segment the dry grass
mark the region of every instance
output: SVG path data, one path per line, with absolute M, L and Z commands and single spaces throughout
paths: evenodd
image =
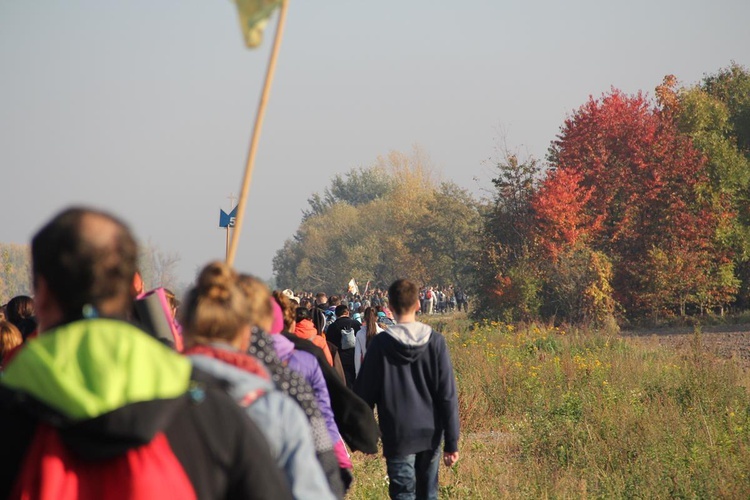
M 441 496 L 445 498 L 585 498 L 589 497 L 694 498 L 750 498 L 750 404 L 748 376 L 736 367 L 701 350 L 697 336 L 694 348 L 682 353 L 593 331 L 568 330 L 537 325 L 520 326 L 492 323 L 470 326 L 464 318 L 437 325 L 448 339 L 458 382 L 462 428 L 461 459 L 452 470 L 441 469 Z M 356 480 L 350 498 L 387 498 L 387 482 L 383 458 L 354 456 Z

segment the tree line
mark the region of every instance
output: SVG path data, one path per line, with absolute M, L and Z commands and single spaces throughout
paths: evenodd
M 32 274 L 30 248 L 29 244 L 0 243 L 0 304 L 5 304 L 12 298 L 19 295 L 32 295 L 32 287 L 31 278 Z M 147 289 L 162 286 L 169 288 L 178 293 L 185 287 L 180 283 L 177 274 L 177 267 L 181 259 L 180 254 L 163 250 L 149 240 L 139 246 L 139 270 Z
M 566 119 L 543 161 L 504 148 L 496 160 L 490 196 L 480 199 L 451 182 L 437 179 L 425 154 L 417 149 L 412 154 L 392 153 L 377 160 L 374 165 L 336 176 L 322 194 L 313 194 L 298 230 L 276 254 L 273 265 L 279 287 L 338 292 L 351 277 L 383 286 L 396 277 L 409 276 L 426 284 L 459 284 L 473 291 L 476 315 L 513 320 L 546 319 L 603 324 L 633 320 L 725 312 L 728 308 L 745 309 L 750 305 L 750 72 L 734 62 L 694 84 L 683 86 L 670 74 L 656 87 L 654 99 L 641 92 L 630 96 L 614 88 L 599 98 L 592 97 Z

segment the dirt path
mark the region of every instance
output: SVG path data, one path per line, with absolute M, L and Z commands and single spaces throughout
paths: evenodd
M 733 359 L 746 370 L 750 370 L 750 324 L 743 324 L 739 325 L 726 325 L 707 327 L 702 327 L 699 338 L 704 349 L 726 359 Z M 621 336 L 637 339 L 656 341 L 661 345 L 670 346 L 676 349 L 689 349 L 695 341 L 695 330 L 691 327 L 677 328 L 649 329 L 622 332 Z

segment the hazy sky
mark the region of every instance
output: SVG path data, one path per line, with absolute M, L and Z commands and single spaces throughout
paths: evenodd
M 485 161 L 493 155 L 499 128 L 506 131 L 508 143 L 542 157 L 566 116 L 592 95 L 597 96 L 614 86 L 630 93 L 643 89 L 651 94 L 664 75 L 672 72 L 686 85 L 735 61 L 750 67 L 750 0 L 650 0 L 426 1 L 291 0 L 288 22 L 259 151 L 236 267 L 269 278 L 273 255 L 296 230 L 308 196 L 325 188 L 333 175 L 373 163 L 378 155 L 422 145 L 444 177 L 476 192 L 489 185 L 491 171 Z M 57 210 L 76 202 L 112 210 L 131 224 L 140 239 L 181 254 L 180 276 L 187 281 L 206 261 L 224 257 L 224 232 L 218 228 L 219 208 L 228 209 L 230 191 L 237 195 L 274 28 L 271 22 L 262 49 L 250 51 L 244 47 L 233 2 L 227 0 L 0 0 L 0 242 L 28 242 L 33 232 Z

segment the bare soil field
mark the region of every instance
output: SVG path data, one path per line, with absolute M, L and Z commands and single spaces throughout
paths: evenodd
M 690 350 L 697 340 L 705 351 L 713 353 L 722 358 L 736 362 L 745 371 L 750 370 L 750 324 L 741 324 L 737 325 L 725 325 L 706 327 L 701 328 L 700 333 L 696 334 L 692 327 L 680 327 L 656 329 L 649 329 L 626 331 L 621 332 L 622 336 L 638 341 L 647 342 L 653 342 L 679 350 Z

